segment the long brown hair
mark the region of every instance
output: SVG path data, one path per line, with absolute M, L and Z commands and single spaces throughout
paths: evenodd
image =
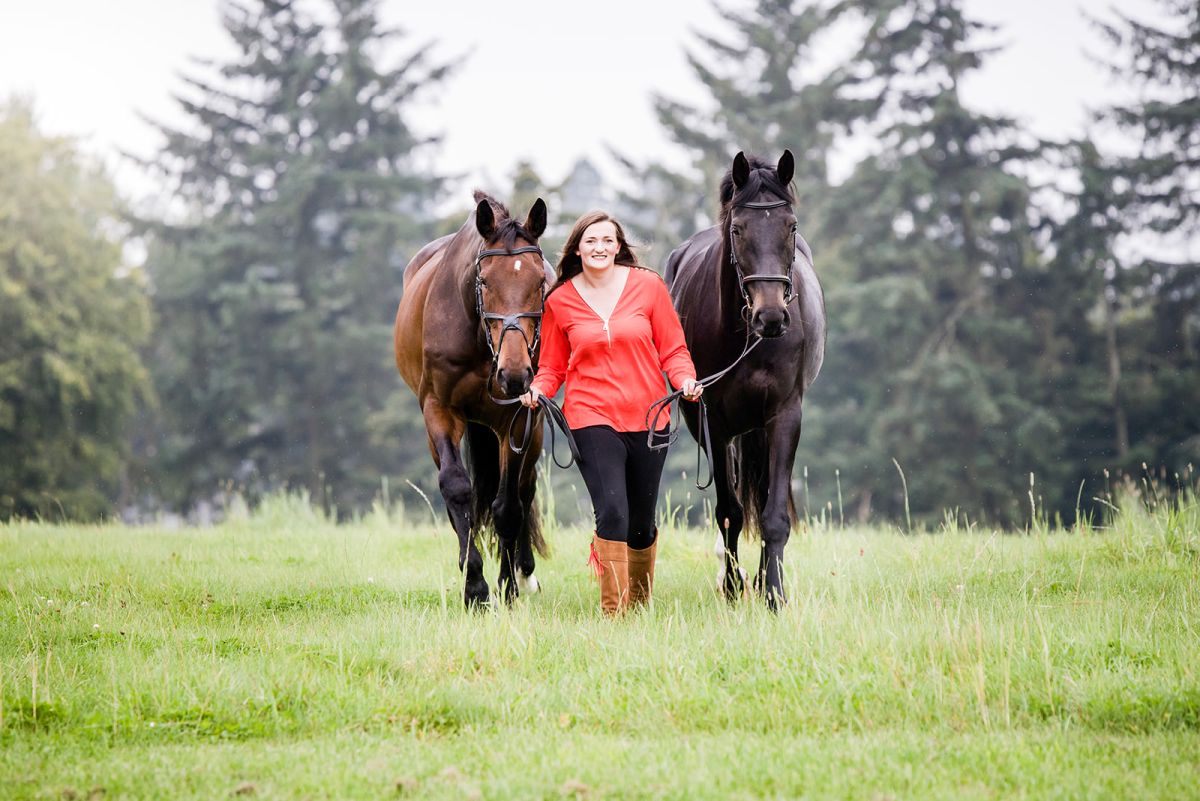
M 620 223 L 606 211 L 594 210 L 583 215 L 576 221 L 562 250 L 556 267 L 558 278 L 547 294 L 548 295 L 574 277 L 582 272 L 582 259 L 577 253 L 585 230 L 592 225 L 602 222 L 611 222 L 615 229 L 619 248 L 613 263 L 637 267 L 641 267 Z

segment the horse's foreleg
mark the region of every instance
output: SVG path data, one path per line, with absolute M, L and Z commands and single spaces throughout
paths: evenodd
M 518 455 L 509 450 L 506 444 L 502 443 L 500 457 L 500 480 L 496 497 L 492 504 L 493 519 L 499 543 L 500 568 L 498 580 L 498 586 L 505 602 L 511 604 L 519 593 L 514 573 L 517 560 L 517 545 L 524 521 L 524 510 L 518 496 L 519 474 L 526 454 Z
M 726 598 L 731 602 L 740 599 L 744 591 L 744 572 L 739 565 L 738 552 L 738 542 L 744 523 L 743 511 L 734 491 L 728 456 L 729 439 L 722 434 L 713 433 L 712 445 L 713 485 L 717 496 L 715 510 L 718 533 L 718 547 L 721 552 L 722 566 L 718 574 L 718 582 Z
M 787 600 L 783 585 L 782 565 L 784 550 L 791 531 L 791 475 L 801 431 L 801 412 L 798 403 L 794 409 L 784 409 L 769 422 L 766 429 L 769 454 L 767 498 L 761 516 L 763 548 L 756 585 L 764 591 L 768 607 L 774 611 Z
M 464 602 L 471 609 L 487 603 L 489 598 L 488 586 L 483 574 L 483 560 L 474 540 L 472 528 L 472 488 L 468 474 L 462 462 L 459 445 L 465 430 L 464 420 L 430 399 L 423 408 L 431 452 L 438 467 L 439 488 L 445 502 L 448 515 L 459 540 L 459 569 L 465 573 Z

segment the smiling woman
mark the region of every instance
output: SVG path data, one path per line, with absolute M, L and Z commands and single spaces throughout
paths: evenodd
M 558 263 L 558 277 L 546 299 L 539 370 L 522 401 L 533 408 L 542 394 L 552 396 L 566 382 L 564 413 L 580 451 L 579 466 L 594 506 L 596 529 L 589 560 L 600 580 L 602 610 L 610 616 L 650 600 L 657 546 L 654 512 L 666 452 L 647 447 L 647 408 L 663 393 L 663 372 L 693 400 L 700 396 L 695 371 L 665 285 L 659 275 L 638 265 L 620 223 L 603 211 L 595 211 L 581 217 L 574 225 Z

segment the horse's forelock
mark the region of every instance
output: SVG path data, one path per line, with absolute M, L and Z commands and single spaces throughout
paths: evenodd
M 524 239 L 527 243 L 537 244 L 537 238 L 533 237 L 524 227 L 522 223 L 514 219 L 510 218 L 499 223 L 496 228 L 496 232 L 493 237 L 493 241 L 498 241 L 505 249 L 512 249 L 517 243 L 518 238 Z
M 734 204 L 755 200 L 764 190 L 794 204 L 795 199 L 790 187 L 779 180 L 775 166 L 759 157 L 751 155 L 747 158 L 750 168 L 749 177 L 743 188 L 735 188 L 731 169 L 727 171 L 720 184 L 721 219 L 722 225 L 727 221 L 731 209 Z

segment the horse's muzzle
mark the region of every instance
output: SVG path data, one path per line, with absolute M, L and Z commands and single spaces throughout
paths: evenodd
M 771 339 L 783 336 L 786 332 L 790 323 L 790 315 L 786 309 L 760 309 L 753 314 L 751 320 L 751 329 L 754 334 L 765 339 Z
M 507 397 L 514 398 L 527 392 L 532 381 L 534 374 L 531 366 L 513 369 L 500 368 L 497 373 L 497 382 L 504 393 Z

